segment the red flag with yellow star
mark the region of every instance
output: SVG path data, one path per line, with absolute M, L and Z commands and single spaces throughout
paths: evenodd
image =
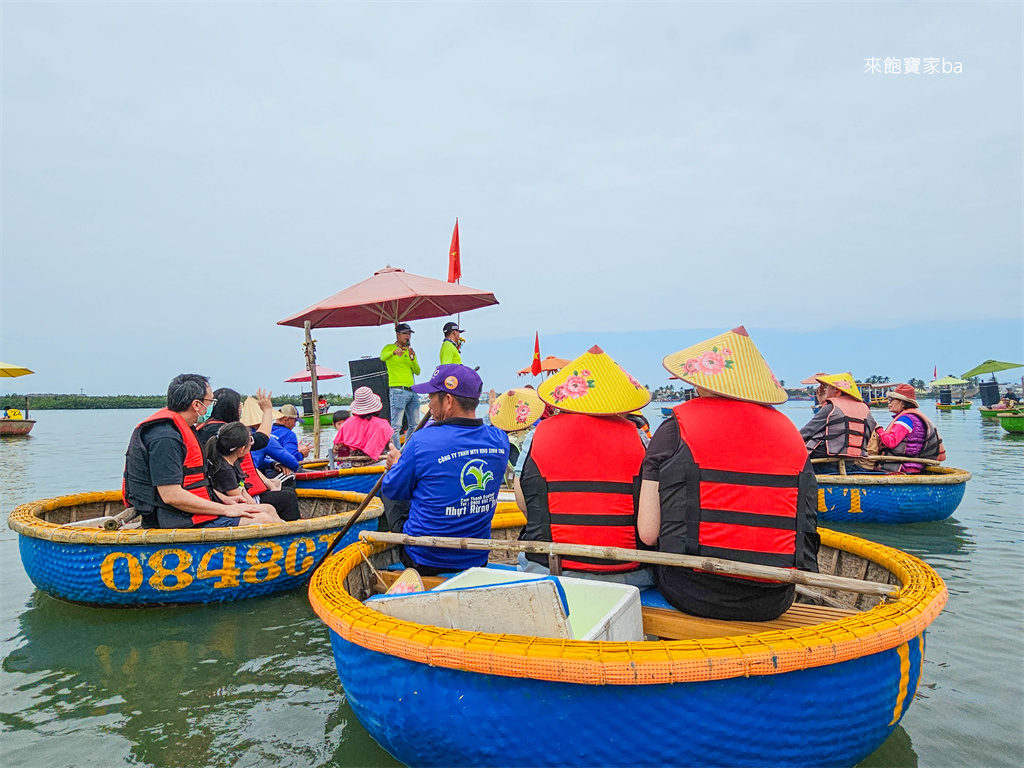
M 535 335 L 535 346 L 531 368 L 531 372 L 533 376 L 538 376 L 541 372 L 541 360 L 539 346 L 539 331 Z
M 449 255 L 449 265 L 447 282 L 456 283 L 462 276 L 459 238 L 458 219 L 456 221 L 452 237 Z

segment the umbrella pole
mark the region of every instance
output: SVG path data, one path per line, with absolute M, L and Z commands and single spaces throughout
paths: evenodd
M 305 338 L 305 351 L 307 367 L 310 373 L 313 417 L 313 454 L 315 459 L 319 459 L 320 449 L 320 417 L 318 405 L 318 386 L 316 369 L 315 344 L 311 337 L 311 328 L 310 321 L 306 320 L 304 324 Z

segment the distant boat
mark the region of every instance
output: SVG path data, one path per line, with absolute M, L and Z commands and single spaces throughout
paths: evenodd
M 1018 412 L 1011 415 L 1008 414 L 1000 415 L 999 420 L 1000 425 L 1008 432 L 1016 434 L 1024 434 L 1024 413 Z
M 941 411 L 960 410 L 970 410 L 972 406 L 972 401 L 965 401 L 962 403 L 957 403 L 945 404 L 937 402 L 936 404 L 936 408 Z
M 24 419 L 0 419 L 0 435 L 9 436 L 19 436 L 29 434 L 36 420 Z

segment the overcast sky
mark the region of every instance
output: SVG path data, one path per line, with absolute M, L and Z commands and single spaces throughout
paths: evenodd
M 898 327 L 938 320 L 1002 322 L 1018 330 L 1022 314 L 1022 19 L 1020 3 L 245 3 L 2 3 L 2 359 L 38 371 L 32 379 L 5 380 L 2 391 L 158 393 L 178 371 L 195 370 L 242 390 L 276 383 L 302 367 L 301 332 L 275 323 L 389 264 L 443 279 L 453 221 L 460 219 L 465 284 L 494 291 L 502 305 L 462 316 L 474 346 L 509 337 L 593 332 L 728 328 L 744 322 L 751 331 Z M 392 337 L 387 329 L 317 331 L 325 365 L 376 352 Z M 441 320 L 420 325 L 421 352 L 434 359 Z M 867 73 L 869 58 L 900 60 L 900 74 Z M 978 350 L 983 357 L 1020 354 L 1017 350 Z M 942 351 L 941 337 L 913 340 Z M 919 59 L 919 73 L 906 73 L 906 59 Z M 528 348 L 507 369 L 528 363 Z

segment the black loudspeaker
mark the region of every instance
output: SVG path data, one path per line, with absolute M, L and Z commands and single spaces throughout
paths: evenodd
M 312 394 L 311 392 L 302 392 L 301 394 L 302 412 L 304 416 L 311 416 L 316 412 L 313 407 Z
M 952 390 L 948 387 L 940 387 L 939 392 L 939 403 L 946 405 L 952 404 Z
M 390 421 L 390 402 L 388 376 L 385 363 L 378 358 L 364 358 L 349 362 L 349 367 L 353 396 L 356 389 L 363 386 L 367 386 L 382 399 L 383 406 L 380 417 Z
M 987 407 L 1000 402 L 999 386 L 996 381 L 989 380 L 980 383 L 980 395 L 983 407 Z

